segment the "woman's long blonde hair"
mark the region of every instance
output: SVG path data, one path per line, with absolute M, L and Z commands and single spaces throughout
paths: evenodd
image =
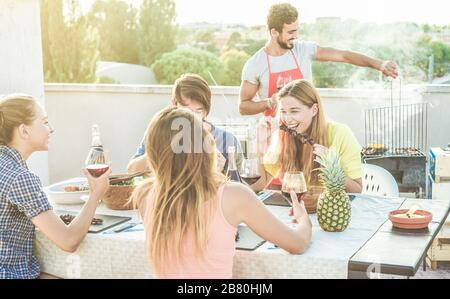
M 270 149 L 274 154 L 275 162 L 281 164 L 281 177 L 287 171 L 303 171 L 305 178 L 309 184 L 314 184 L 318 182 L 317 171 L 312 171 L 320 166 L 314 160 L 313 147 L 309 144 L 303 144 L 297 139 L 293 137 L 285 131 L 279 130 L 278 136 L 275 136 Z M 303 104 L 310 108 L 316 103 L 318 109 L 317 113 L 313 118 L 311 125 L 306 133 L 314 140 L 314 143 L 328 147 L 327 124 L 320 97 L 314 86 L 309 82 L 303 79 L 291 82 L 281 89 L 279 93 L 279 100 L 289 96 L 296 99 Z
M 184 108 L 170 107 L 162 111 L 152 119 L 147 130 L 146 151 L 148 162 L 154 177 L 137 188 L 132 197 L 137 207 L 148 196 L 149 190 L 153 191 L 153 201 L 152 206 L 146 208 L 150 213 L 146 218 L 145 225 L 147 233 L 147 247 L 156 276 L 164 273 L 164 265 L 173 264 L 182 265 L 183 240 L 188 234 L 194 238 L 194 248 L 199 257 L 203 257 L 207 243 L 208 231 L 208 216 L 216 206 L 217 191 L 226 179 L 217 169 L 217 155 L 215 150 L 203 151 L 194 150 L 196 139 L 194 131 L 201 132 L 201 141 L 215 147 L 215 141 L 211 134 L 203 128 L 201 120 L 190 111 Z M 173 144 L 180 144 L 183 135 L 182 131 L 186 129 L 190 130 L 188 136 L 189 147 L 187 152 L 176 153 L 173 148 Z M 180 119 L 189 124 L 190 128 L 181 128 L 172 124 Z M 205 202 L 210 202 L 210 210 L 205 212 Z

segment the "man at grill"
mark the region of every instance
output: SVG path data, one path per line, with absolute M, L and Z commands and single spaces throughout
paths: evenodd
M 243 69 L 240 96 L 239 112 L 243 115 L 252 115 L 263 113 L 270 116 L 274 116 L 278 102 L 275 96 L 278 90 L 290 81 L 304 78 L 312 83 L 312 60 L 349 63 L 357 66 L 368 67 L 378 70 L 386 76 L 394 78 L 398 77 L 397 66 L 393 61 L 383 61 L 355 52 L 320 46 L 316 43 L 297 39 L 299 25 L 298 20 L 298 10 L 288 3 L 273 5 L 269 10 L 267 21 L 270 37 L 266 45 L 253 55 L 246 63 Z M 255 101 L 256 94 L 260 100 Z

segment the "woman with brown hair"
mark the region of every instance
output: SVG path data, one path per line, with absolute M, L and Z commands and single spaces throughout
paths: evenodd
M 225 176 L 216 167 L 217 153 L 214 138 L 203 125 L 201 119 L 195 116 L 190 110 L 171 106 L 154 117 L 149 126 L 146 142 L 146 154 L 150 168 L 155 177 L 138 186 L 132 197 L 144 220 L 147 248 L 154 272 L 159 278 L 231 278 L 235 248 L 235 237 L 239 223 L 245 223 L 256 233 L 265 239 L 292 253 L 301 253 L 305 251 L 311 239 L 311 223 L 303 205 L 295 200 L 293 202 L 293 215 L 298 224 L 295 228 L 291 228 L 275 217 L 259 200 L 251 189 L 240 183 L 228 182 Z M 181 143 L 183 150 L 178 147 Z
M 318 172 L 313 170 L 321 166 L 314 160 L 316 155 L 330 147 L 335 147 L 340 155 L 341 165 L 346 175 L 345 188 L 347 192 L 360 193 L 362 189 L 362 180 L 361 147 L 349 127 L 335 122 L 327 121 L 325 115 L 320 97 L 314 86 L 306 80 L 302 79 L 291 82 L 279 91 L 280 109 L 280 123 L 287 129 L 276 132 L 268 151 L 264 156 L 263 161 L 262 178 L 252 186 L 252 190 L 259 191 L 266 187 L 273 177 L 282 179 L 285 171 L 302 171 L 309 185 L 318 184 Z M 292 135 L 298 135 L 308 136 L 308 138 L 297 138 Z

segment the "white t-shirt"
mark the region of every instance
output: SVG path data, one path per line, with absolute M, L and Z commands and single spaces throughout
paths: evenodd
M 258 92 L 257 93 L 260 99 L 268 98 L 269 80 L 269 72 L 266 55 L 265 48 L 263 47 L 248 60 L 244 66 L 242 73 L 242 79 L 259 86 Z M 305 79 L 312 82 L 312 61 L 315 60 L 317 51 L 317 44 L 314 42 L 295 40 L 292 51 L 296 58 L 304 78 Z M 272 74 L 297 68 L 291 51 L 287 51 L 283 56 L 269 56 L 270 67 Z

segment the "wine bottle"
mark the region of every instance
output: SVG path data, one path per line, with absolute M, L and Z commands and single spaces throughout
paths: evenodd
M 238 168 L 237 170 L 236 155 L 235 157 L 236 150 L 235 146 L 229 146 L 228 149 L 228 165 L 227 172 L 226 176 L 232 181 L 243 183 L 239 173 Z
M 109 169 L 109 165 L 106 164 L 106 161 L 103 146 L 101 142 L 100 134 L 100 130 L 98 125 L 92 125 L 92 140 L 91 147 L 88 154 L 85 164 L 88 171 L 95 177 L 99 177 Z

